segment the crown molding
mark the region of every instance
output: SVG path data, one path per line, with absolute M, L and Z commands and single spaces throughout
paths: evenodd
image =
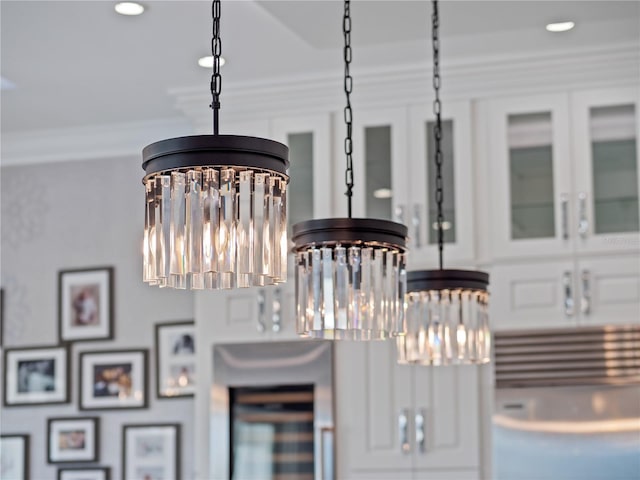
M 181 118 L 162 119 L 145 122 L 135 122 L 57 129 L 38 130 L 23 132 L 11 132 L 2 134 L 0 166 L 4 167 L 8 166 L 36 164 L 67 161 L 75 161 L 132 156 L 141 156 L 142 148 L 148 144 L 165 138 L 191 134 L 192 128 L 187 120 Z
M 524 95 L 592 88 L 601 88 L 637 82 L 640 65 L 640 48 L 635 42 L 584 49 L 575 49 L 517 56 L 498 56 L 453 61 L 442 65 L 443 86 L 441 95 L 448 100 L 472 100 L 520 94 Z M 262 118 L 342 110 L 344 101 L 341 73 L 332 72 L 313 75 L 303 75 L 270 80 L 238 83 L 225 88 L 223 94 L 224 116 L 235 123 Z M 431 65 L 425 63 L 371 69 L 353 69 L 354 83 L 353 103 L 356 109 L 406 105 L 429 101 L 432 95 L 431 78 Z M 197 128 L 210 127 L 209 92 L 201 86 L 196 87 L 172 89 L 168 92 L 175 97 L 175 105 Z
M 451 61 L 443 65 L 442 74 L 444 78 L 442 94 L 446 100 L 476 100 L 511 95 L 526 95 L 550 92 L 567 92 L 578 89 L 603 88 L 637 83 L 640 69 L 640 48 L 634 42 L 579 50 L 567 50 L 517 56 L 497 56 Z M 183 117 L 122 124 L 8 133 L 2 134 L 0 166 L 23 165 L 61 161 L 74 161 L 139 155 L 145 145 L 159 139 L 209 131 L 211 126 L 210 95 L 201 84 L 196 87 L 176 88 L 168 91 Z M 333 72 L 239 83 L 225 87 L 223 94 L 223 122 L 236 123 L 261 121 L 279 117 L 338 111 L 342 111 L 344 100 L 341 73 Z M 425 63 L 372 69 L 353 69 L 355 83 L 353 101 L 356 109 L 409 105 L 428 102 L 431 98 L 431 65 Z

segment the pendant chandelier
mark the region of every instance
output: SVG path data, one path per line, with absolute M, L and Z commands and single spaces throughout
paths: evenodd
M 397 337 L 398 363 L 434 365 L 481 363 L 490 362 L 490 336 L 488 312 L 488 292 L 489 276 L 486 272 L 443 269 L 444 232 L 442 160 L 441 139 L 442 139 L 440 89 L 439 41 L 438 30 L 439 26 L 438 1 L 434 0 L 432 20 L 433 62 L 433 86 L 435 91 L 434 112 L 436 120 L 434 126 L 436 175 L 435 184 L 435 195 L 437 206 L 437 222 L 439 261 L 439 269 L 407 272 L 407 294 L 405 300 L 405 334 Z
M 344 115 L 347 133 L 345 140 L 346 169 L 345 176 L 348 218 L 319 219 L 301 222 L 293 226 L 292 238 L 294 245 L 296 276 L 297 331 L 299 335 L 313 338 L 367 340 L 384 339 L 397 335 L 403 328 L 403 301 L 406 282 L 405 261 L 407 228 L 403 225 L 385 220 L 352 218 L 352 201 L 354 182 L 352 156 L 352 112 L 350 97 L 352 92 L 353 80 L 349 70 L 352 56 L 350 41 L 351 31 L 350 0 L 345 0 L 343 21 L 344 47 L 344 89 L 346 96 Z
M 163 140 L 149 145 L 143 149 L 144 184 L 146 193 L 145 224 L 143 246 L 143 280 L 151 285 L 184 289 L 224 289 L 277 284 L 285 281 L 287 276 L 287 238 L 286 205 L 288 149 L 284 144 L 261 138 L 219 134 L 219 115 L 222 80 L 220 73 L 221 43 L 220 32 L 221 0 L 213 0 L 212 5 L 213 29 L 212 47 L 213 67 L 211 82 L 213 121 L 213 135 L 188 136 Z

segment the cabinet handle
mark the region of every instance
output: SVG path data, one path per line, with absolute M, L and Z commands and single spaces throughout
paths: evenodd
M 419 409 L 415 416 L 415 425 L 416 447 L 419 452 L 424 453 L 425 451 L 426 438 L 425 425 L 425 412 L 423 409 Z
M 420 225 L 421 209 L 419 204 L 415 204 L 413 209 L 412 220 L 413 235 L 414 239 L 413 246 L 416 248 L 420 248 L 421 246 Z
M 574 304 L 572 283 L 573 279 L 571 271 L 566 271 L 563 276 L 564 300 L 564 309 L 566 317 L 572 317 L 574 314 Z
M 562 236 L 563 240 L 569 240 L 569 230 L 568 207 L 569 199 L 568 195 L 564 193 L 560 195 L 561 209 Z
M 395 207 L 394 214 L 394 218 L 397 223 L 405 224 L 405 219 L 404 221 L 405 213 L 405 206 L 403 205 L 398 205 Z
M 581 296 L 581 313 L 585 315 L 589 315 L 591 310 L 590 274 L 590 270 L 583 270 L 581 274 L 582 289 Z
M 580 192 L 578 195 L 579 210 L 578 231 L 581 238 L 586 238 L 589 230 L 589 224 L 587 212 L 587 194 L 584 192 Z
M 259 332 L 263 332 L 266 330 L 265 323 L 265 294 L 263 288 L 258 291 L 257 303 L 258 301 L 258 308 L 257 329 Z
M 398 417 L 399 436 L 401 451 L 404 454 L 409 454 L 411 451 L 411 446 L 409 441 L 408 428 L 408 409 L 402 409 Z
M 276 333 L 280 332 L 281 328 L 281 321 L 282 299 L 282 293 L 281 288 L 275 288 L 274 295 L 272 305 L 272 331 Z

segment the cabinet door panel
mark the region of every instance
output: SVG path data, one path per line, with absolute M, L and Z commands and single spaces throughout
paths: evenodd
M 346 476 L 351 472 L 374 470 L 387 470 L 402 471 L 411 470 L 413 442 L 412 431 L 412 410 L 411 367 L 401 367 L 396 364 L 395 348 L 392 342 L 345 343 L 338 344 L 336 373 L 338 454 L 340 471 Z M 406 434 L 408 448 L 403 449 L 400 441 L 399 414 L 406 412 L 407 421 Z
M 445 222 L 444 230 L 446 261 L 448 265 L 463 263 L 473 259 L 474 249 L 473 236 L 473 174 L 471 122 L 471 108 L 468 102 L 455 102 L 447 105 L 443 118 L 443 173 L 444 195 L 443 202 Z M 409 259 L 413 268 L 427 268 L 436 266 L 437 258 L 437 224 L 435 192 L 434 136 L 433 131 L 434 119 L 430 112 L 430 105 L 421 105 L 410 108 L 410 153 L 411 165 L 404 172 L 411 187 L 411 196 L 410 203 L 407 207 L 406 220 L 410 230 L 411 250 L 412 254 Z
M 574 219 L 578 233 L 578 250 L 582 252 L 631 251 L 640 249 L 640 219 L 638 193 L 640 186 L 640 177 L 638 173 L 639 153 L 637 143 L 638 133 L 638 88 L 620 88 L 613 90 L 588 91 L 572 94 L 572 110 L 574 157 L 574 167 L 576 174 L 576 215 Z
M 504 265 L 491 268 L 491 291 L 496 292 L 490 299 L 490 319 L 493 330 L 502 330 L 556 327 L 565 327 L 575 325 L 580 310 L 576 303 L 578 294 L 574 262 L 563 261 L 559 262 L 541 262 L 532 264 Z
M 491 103 L 488 123 L 491 127 L 490 168 L 491 211 L 493 256 L 507 258 L 572 253 L 569 197 L 571 192 L 568 110 L 568 97 L 564 95 L 548 95 L 544 96 L 499 100 Z
M 353 145 L 354 176 L 355 184 L 353 203 L 353 217 L 381 218 L 398 221 L 397 211 L 399 207 L 407 204 L 409 192 L 407 181 L 403 174 L 406 170 L 407 152 L 407 134 L 406 130 L 407 112 L 406 108 L 392 108 L 388 109 L 361 110 L 354 116 Z M 336 173 L 334 177 L 337 188 L 336 211 L 340 215 L 347 215 L 344 181 L 345 158 L 344 147 L 345 126 L 337 122 L 335 130 L 336 146 Z
M 478 467 L 479 463 L 479 434 L 480 396 L 478 377 L 478 368 L 474 366 L 454 366 L 438 368 L 415 367 L 415 412 L 424 414 L 424 425 L 423 430 L 425 441 L 423 448 L 415 448 L 415 468 L 423 469 Z M 421 437 L 421 432 L 417 432 L 417 437 Z
M 579 303 L 581 311 L 580 324 L 585 325 L 632 324 L 640 324 L 640 257 L 634 254 L 613 258 L 585 259 L 578 262 L 579 271 L 580 293 Z

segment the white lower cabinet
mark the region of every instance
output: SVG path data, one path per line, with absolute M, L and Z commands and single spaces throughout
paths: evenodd
M 396 365 L 395 343 L 388 341 L 364 343 L 340 343 L 336 345 L 336 394 L 337 470 L 339 479 L 476 478 L 480 467 L 479 440 L 479 420 L 480 412 L 478 373 L 477 367 L 454 367 L 436 368 Z M 456 476 L 454 472 L 464 472 L 464 476 Z
M 616 256 L 596 257 L 574 257 L 570 260 L 494 266 L 491 270 L 492 291 L 490 319 L 494 330 L 530 329 L 598 325 L 639 323 L 640 319 L 640 257 L 635 253 Z

